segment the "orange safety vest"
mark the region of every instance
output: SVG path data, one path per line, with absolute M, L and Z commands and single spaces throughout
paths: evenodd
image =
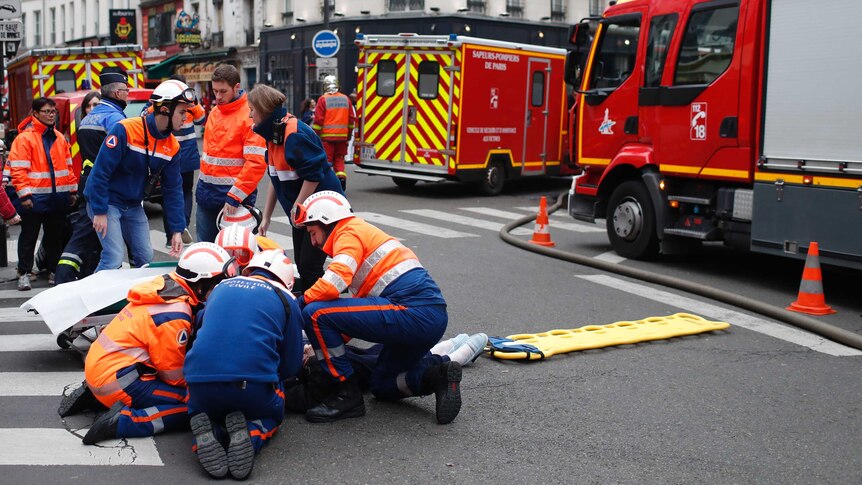
M 316 106 L 314 119 L 312 127 L 319 135 L 323 141 L 334 142 L 347 141 L 349 138 L 349 134 L 353 131 L 355 122 L 355 112 L 350 100 L 346 95 L 339 93 L 327 93 L 320 97 Z
M 62 133 L 53 128 L 56 139 L 50 149 L 50 162 L 46 155 L 42 135 L 50 128 L 34 119 L 28 117 L 19 127 L 24 127 L 23 131 L 15 138 L 10 149 L 8 165 L 11 182 L 20 198 L 31 196 L 49 195 L 55 192 L 76 193 L 78 178 L 73 169 L 73 164 L 69 145 Z M 51 174 L 53 168 L 53 181 Z
M 123 389 L 140 378 L 148 378 L 134 371 L 117 378 L 117 372 L 139 363 L 154 370 L 162 381 L 175 386 L 184 386 L 183 367 L 187 342 L 192 330 L 192 306 L 199 304 L 191 289 L 179 278 L 171 275 L 157 277 L 151 281 L 133 287 L 128 294 L 129 303 L 102 331 L 89 350 L 85 362 L 85 375 L 88 386 L 102 403 L 109 407 L 121 399 L 128 406 L 130 399 Z
M 337 222 L 335 227 L 324 245 L 323 251 L 333 258 L 324 274 L 315 284 L 304 293 L 306 303 L 338 299 L 342 291 L 349 288 L 354 297 L 379 296 L 389 284 L 408 271 L 422 266 L 414 252 L 396 239 L 358 217 L 351 217 Z
M 199 181 L 216 186 L 230 187 L 226 194 L 240 202 L 246 199 L 256 188 L 266 169 L 265 155 L 266 151 L 266 141 L 253 131 L 253 123 L 249 116 L 249 108 L 247 102 L 247 94 L 243 93 L 238 99 L 226 104 L 217 106 L 212 110 L 205 126 Z
M 284 154 L 284 143 L 277 145 L 268 140 L 267 145 L 268 156 L 267 159 L 267 166 L 268 174 L 272 177 L 277 177 L 279 181 L 284 181 L 297 180 L 299 177 L 295 170 L 286 160 Z M 289 137 L 297 131 L 297 125 L 298 119 L 289 113 L 280 121 L 286 125 L 283 139 L 285 143 Z

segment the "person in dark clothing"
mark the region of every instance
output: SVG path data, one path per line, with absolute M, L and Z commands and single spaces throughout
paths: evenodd
M 300 107 L 300 118 L 306 125 L 311 126 L 313 122 L 314 113 L 316 102 L 312 98 L 307 98 L 301 102 Z
M 247 95 L 255 131 L 267 141 L 267 169 L 274 188 L 268 192 L 260 230 L 261 235 L 266 235 L 277 199 L 286 214 L 292 214 L 292 209 L 311 194 L 324 190 L 331 190 L 343 194 L 340 182 L 331 168 L 320 139 L 308 125 L 301 123 L 283 107 L 285 96 L 273 88 L 259 84 Z M 300 281 L 296 290 L 303 291 L 311 287 L 324 272 L 323 267 L 326 256 L 323 251 L 313 246 L 307 232 L 303 229 L 294 227 L 292 233 L 294 249 L 294 259 L 300 272 Z M 279 126 L 279 134 L 275 140 L 274 126 Z

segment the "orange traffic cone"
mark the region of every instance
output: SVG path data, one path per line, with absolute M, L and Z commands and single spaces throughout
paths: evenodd
M 552 247 L 556 245 L 551 239 L 548 229 L 549 222 L 546 208 L 547 204 L 546 197 L 542 196 L 540 200 L 540 205 L 534 228 L 534 234 L 529 242 L 535 244 L 548 247 Z
M 814 315 L 824 315 L 836 313 L 831 307 L 826 304 L 822 284 L 822 275 L 819 260 L 819 246 L 817 242 L 811 242 L 808 252 L 803 273 L 797 300 L 790 305 L 787 310 Z

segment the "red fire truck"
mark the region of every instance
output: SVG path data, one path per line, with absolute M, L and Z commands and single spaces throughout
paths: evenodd
M 756 0 L 620 0 L 606 10 L 601 19 L 586 19 L 572 29 L 573 48 L 567 68 L 567 81 L 579 87 L 575 106 L 571 111 L 572 159 L 584 172 L 574 180 L 569 197 L 569 213 L 576 218 L 587 221 L 604 218 L 612 247 L 623 257 L 648 258 L 657 255 L 664 243 L 684 241 L 715 241 L 760 252 L 804 258 L 811 241 L 818 241 L 822 261 L 862 269 L 862 132 L 859 127 L 862 99 L 857 85 L 861 75 L 862 45 L 855 36 L 862 13 L 862 2 L 851 0 L 804 2 Z
M 573 173 L 568 165 L 566 123 L 565 50 L 460 36 L 400 35 L 359 35 L 355 42 L 359 46 L 358 97 L 357 109 L 359 124 L 354 158 L 358 173 L 389 176 L 402 188 L 409 188 L 421 181 L 453 180 L 478 183 L 484 194 L 493 195 L 500 193 L 506 180 L 526 176 Z

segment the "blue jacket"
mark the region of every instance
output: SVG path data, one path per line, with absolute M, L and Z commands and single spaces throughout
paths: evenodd
M 77 138 L 81 155 L 83 160 L 95 161 L 102 143 L 110 130 L 118 123 L 126 118 L 122 101 L 107 98 L 103 98 L 95 108 L 82 119 L 78 127 Z
M 188 110 L 185 121 L 180 128 L 173 131 L 173 134 L 180 144 L 181 173 L 191 172 L 200 169 L 200 153 L 198 148 L 197 137 L 195 130 L 195 125 L 203 125 L 206 120 L 206 113 L 202 106 L 195 104 Z
M 217 285 L 208 298 L 202 324 L 194 339 L 194 344 L 187 354 L 184 365 L 184 375 L 187 383 L 248 381 L 259 383 L 274 383 L 282 381 L 295 375 L 301 367 L 303 347 L 301 310 L 292 296 L 282 290 L 275 290 L 271 284 L 256 277 L 236 277 L 224 281 Z M 282 291 L 288 304 L 289 316 L 285 311 L 285 307 L 275 291 Z M 254 302 L 245 304 L 236 302 Z
M 110 130 L 100 150 L 86 184 L 85 195 L 95 215 L 107 214 L 108 206 L 129 207 L 141 204 L 144 197 L 144 189 L 150 174 L 159 171 L 168 230 L 170 234 L 182 232 L 185 227 L 184 205 L 179 157 L 179 144 L 171 133 L 163 134 L 156 129 L 154 114 L 141 118 L 137 117 L 124 120 Z M 145 136 L 144 123 L 147 127 Z
M 254 131 L 263 137 L 267 142 L 267 163 L 268 173 L 275 189 L 277 197 L 285 212 L 289 212 L 295 202 L 298 196 L 304 180 L 319 182 L 315 192 L 330 190 L 344 194 L 340 183 L 328 161 L 319 136 L 305 123 L 288 122 L 284 143 L 280 145 L 272 144 L 273 130 L 273 122 L 291 117 L 284 108 L 277 108 L 267 121 L 255 126 Z

